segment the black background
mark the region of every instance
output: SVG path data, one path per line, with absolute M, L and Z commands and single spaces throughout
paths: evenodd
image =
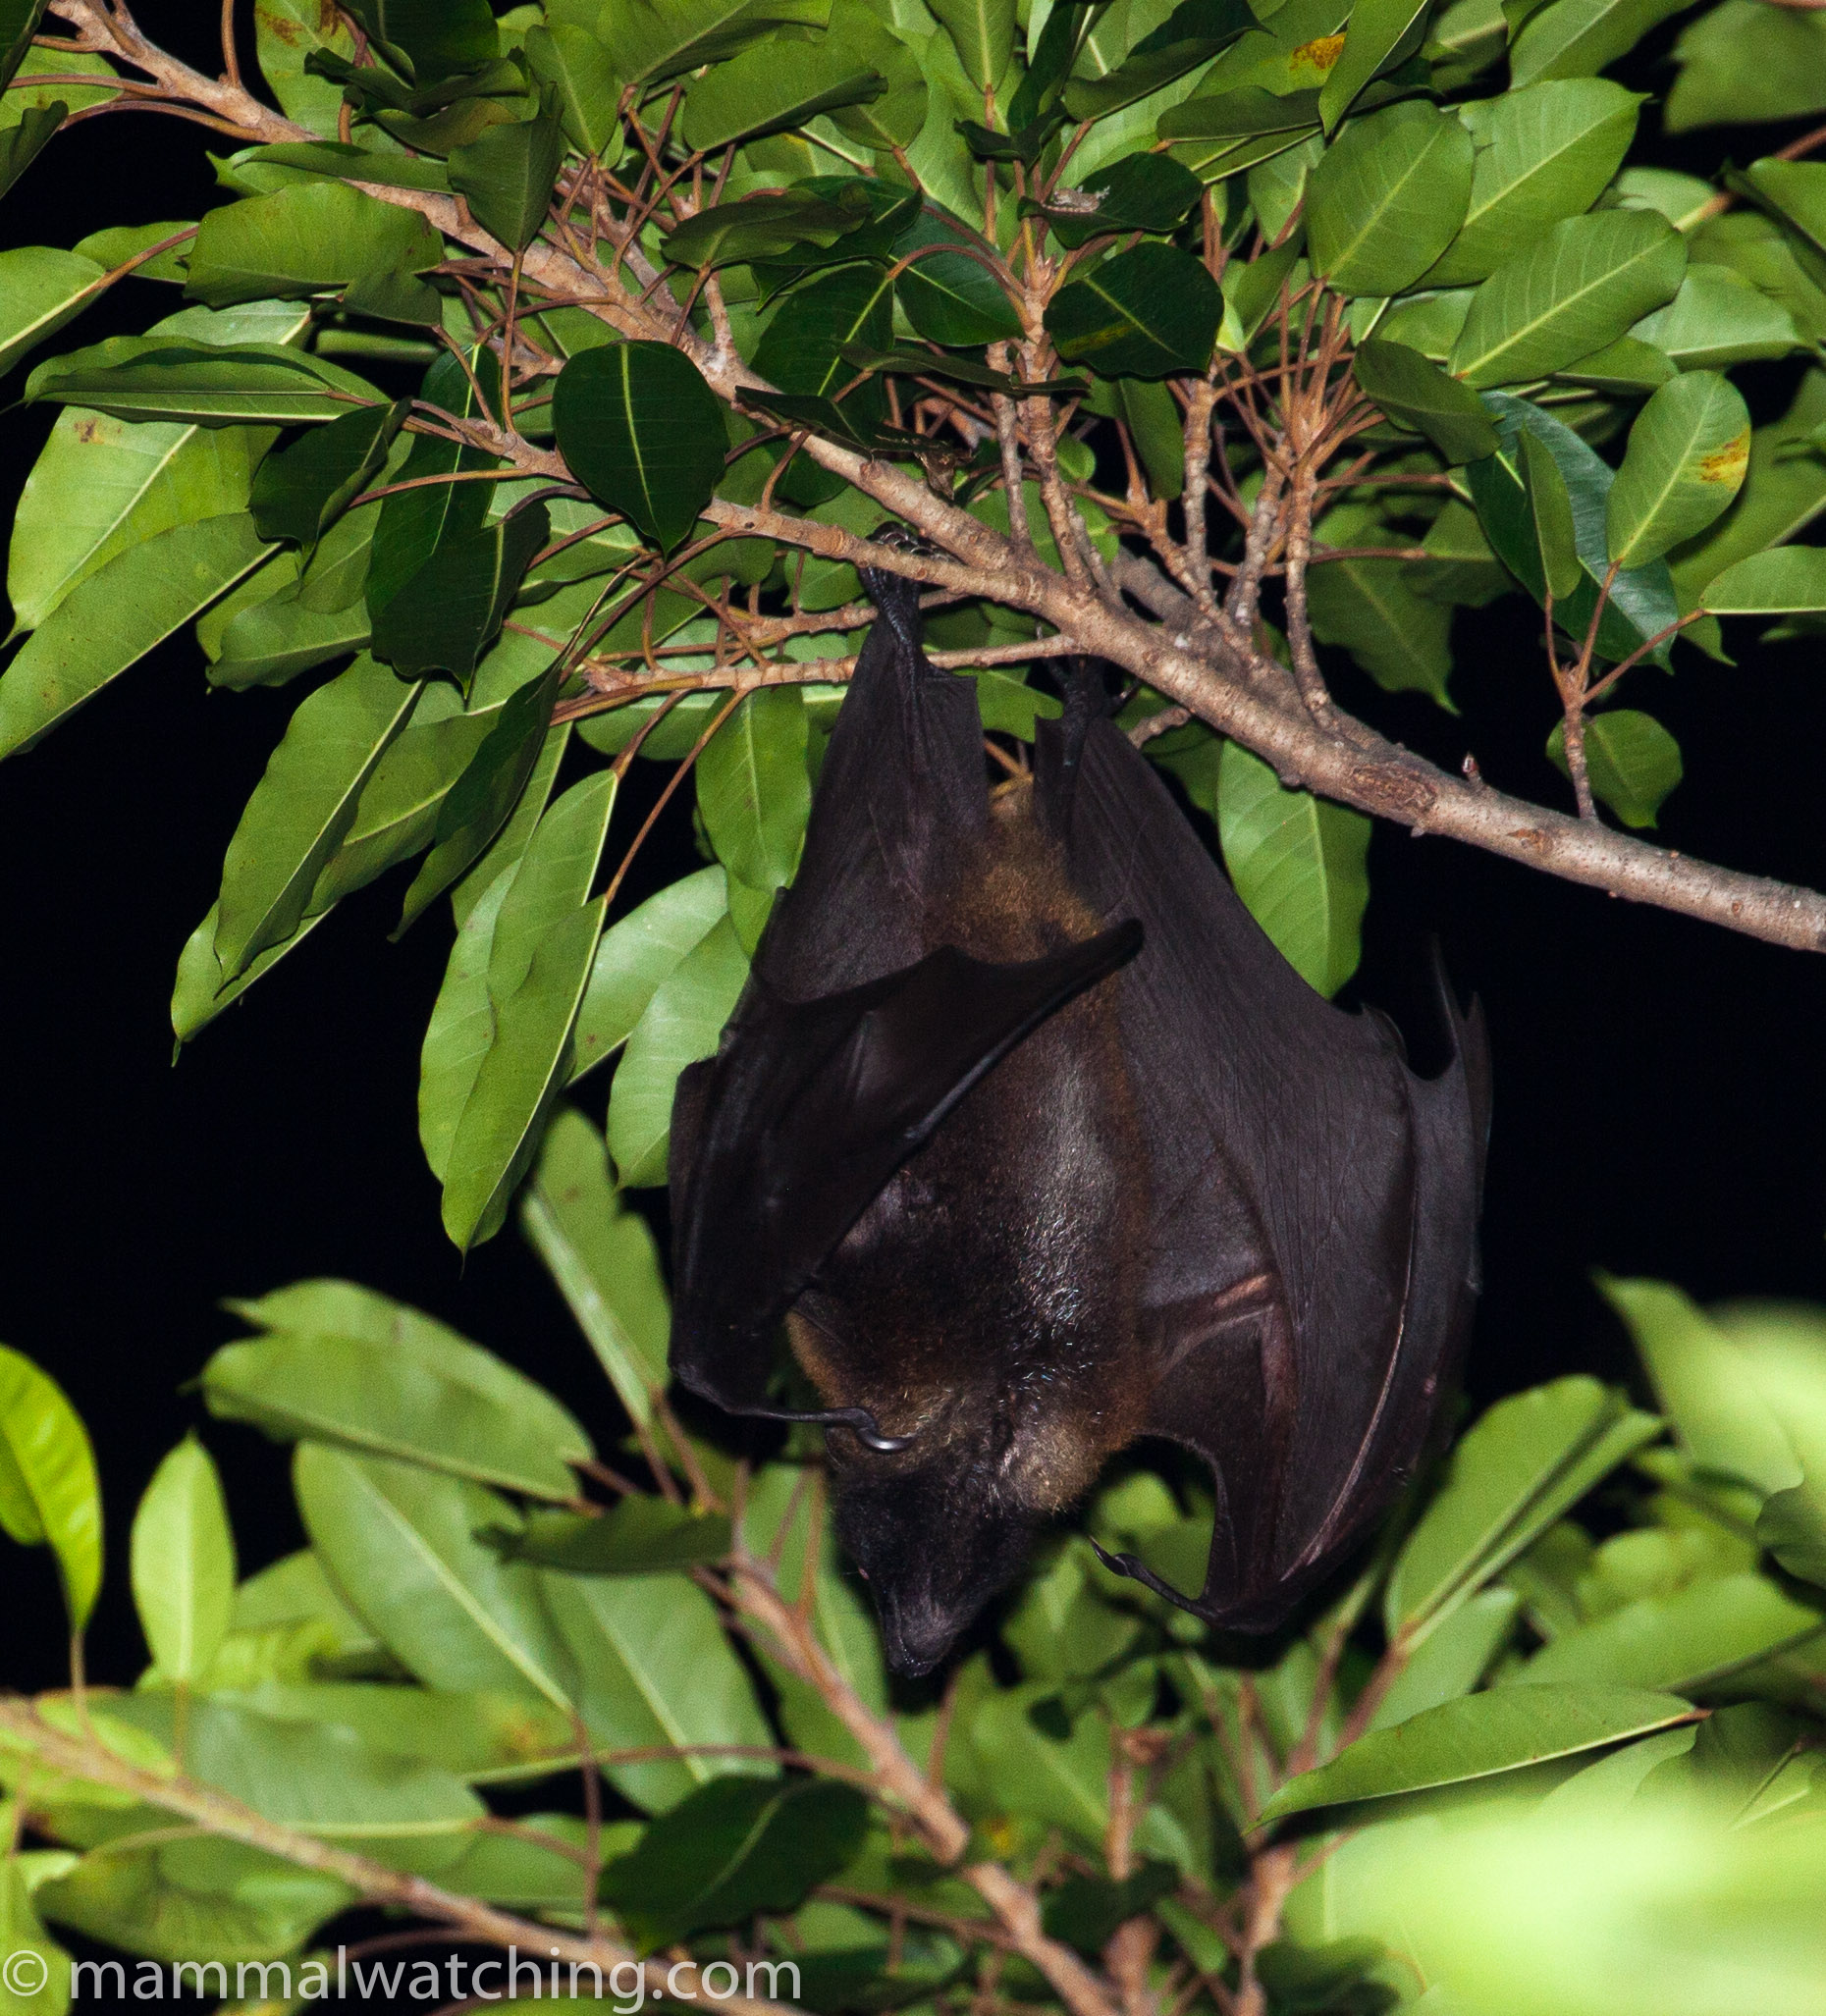
M 202 1412 L 186 1384 L 235 1326 L 216 1303 L 314 1274 L 345 1275 L 430 1309 L 550 1383 L 591 1424 L 609 1426 L 599 1375 L 541 1270 L 511 1229 L 462 1262 L 445 1240 L 413 1115 L 418 1046 L 449 948 L 448 919 L 435 915 L 391 946 L 400 877 L 353 900 L 172 1065 L 167 1006 L 177 952 L 214 896 L 224 845 L 299 691 L 209 694 L 188 636 L 156 653 L 35 750 L 0 767 L 0 1338 L 49 1368 L 86 1418 L 98 1449 L 110 1519 L 110 1584 L 90 1639 L 95 1676 L 127 1680 L 143 1659 L 125 1591 L 125 1530 L 154 1463 Z M 1477 1401 L 1571 1369 L 1628 1377 L 1629 1352 L 1588 1283 L 1592 1267 L 1672 1278 L 1701 1298 L 1759 1293 L 1826 1298 L 1826 1186 L 1818 1144 L 1826 1099 L 1826 962 L 1569 886 L 1448 842 L 1378 829 L 1361 994 L 1415 1019 L 1421 942 L 1436 929 L 1459 986 L 1480 994 L 1490 1021 L 1497 1097 L 1485 1219 L 1486 1286 L 1468 1379 Z M 1735 670 L 1683 654 L 1676 677 L 1638 670 L 1629 699 L 1655 712 L 1682 743 L 1688 777 L 1664 810 L 1661 838 L 1694 855 L 1818 886 L 1826 881 L 1826 824 L 1818 808 L 1826 677 L 1815 644 L 1761 648 L 1734 633 Z M 1381 695 L 1345 663 L 1333 667 L 1341 699 L 1447 767 L 1474 750 L 1490 781 L 1557 806 L 1568 794 L 1540 752 L 1555 714 L 1532 610 L 1516 598 L 1459 617 L 1458 716 Z M 192 217 L 218 198 L 203 149 L 231 144 L 170 121 L 126 113 L 88 121 L 39 159 L 5 204 L 4 242 L 69 244 L 100 225 Z M 0 1558 L 0 1685 L 55 1685 L 64 1670 L 49 1563 L 9 1549 Z M 249 1568 L 298 1544 L 281 1453 L 246 1429 L 212 1427 Z M 139 328 L 180 305 L 174 289 L 128 281 L 54 346 Z M 142 6 L 147 32 L 213 73 L 213 8 Z M 9 507 L 52 417 L 29 407 L 0 416 L 0 468 Z M 1743 376 L 1760 419 L 1786 404 L 1797 371 L 1769 365 Z M 1702 135 L 1660 158 L 1707 171 L 1733 136 Z M 1634 66 L 1638 85 L 1665 87 L 1666 30 Z M 650 875 L 676 873 L 690 844 L 682 825 L 664 838 Z M 1774 148 L 1799 128 L 1737 135 L 1740 159 Z

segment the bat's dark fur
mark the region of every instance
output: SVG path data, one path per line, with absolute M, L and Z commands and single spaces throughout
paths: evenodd
M 972 681 L 933 671 L 919 652 L 917 595 L 907 582 L 870 576 L 880 612 L 830 743 L 796 885 L 779 902 L 717 1057 L 682 1076 L 671 1134 L 676 1288 L 671 1362 L 684 1385 L 736 1412 L 768 1414 L 769 1335 L 784 1315 L 795 1355 L 826 1403 L 840 1539 L 874 1588 L 893 1667 L 928 1671 L 990 1598 L 1016 1576 L 1041 1526 L 1082 1497 L 1108 1457 L 1145 1434 L 1185 1442 L 1211 1463 L 1218 1504 L 1207 1587 L 1196 1597 L 1164 1586 L 1131 1557 L 1110 1561 L 1205 1618 L 1245 1628 L 1271 1628 L 1378 1512 L 1416 1460 L 1470 1314 L 1486 1098 L 1482 1026 L 1445 1004 L 1456 1047 L 1440 1078 L 1416 1080 L 1384 1022 L 1331 1009 L 1296 976 L 1254 924 L 1147 764 L 1078 685 L 1060 721 L 1041 724 L 1033 781 L 988 790 Z

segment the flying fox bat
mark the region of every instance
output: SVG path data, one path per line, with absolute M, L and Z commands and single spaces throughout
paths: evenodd
M 873 1588 L 891 1666 L 910 1675 L 933 1670 L 991 1597 L 1015 1578 L 1043 1525 L 1084 1496 L 1106 1459 L 1145 1435 L 1184 1443 L 1211 1466 L 1216 1515 L 1204 1590 L 1172 1589 L 1132 1555 L 1102 1559 L 1213 1624 L 1270 1630 L 1359 1537 L 1415 1464 L 1470 1320 L 1487 1097 L 1482 1021 L 1444 998 L 1452 1061 L 1429 1082 L 1410 1073 L 1391 1024 L 1331 1007 L 1293 971 L 1253 920 L 1157 777 L 1082 679 L 1037 737 L 1032 779 L 989 789 L 973 680 L 934 670 L 921 654 L 917 585 L 866 574 L 879 610 L 828 747 L 795 883 L 779 900 L 717 1055 L 681 1075 L 671 1134 L 675 1300 L 670 1361 L 683 1386 L 733 1413 L 825 1423 L 841 1543 Z M 827 1406 L 796 1414 L 770 1401 L 771 1340 L 783 1316 L 795 1357 Z

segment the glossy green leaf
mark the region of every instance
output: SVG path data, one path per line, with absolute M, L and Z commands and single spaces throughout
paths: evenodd
M 1073 194 L 1078 207 L 1065 207 L 1055 198 L 1050 206 L 1032 205 L 1047 217 L 1052 235 L 1067 247 L 1080 246 L 1095 236 L 1132 231 L 1170 233 L 1199 201 L 1203 189 L 1197 178 L 1168 155 L 1142 153 L 1123 157 L 1090 173 Z
M 908 41 L 889 31 L 888 26 L 868 0 L 832 0 L 829 40 L 885 80 L 883 93 L 832 107 L 829 116 L 841 133 L 878 149 L 905 148 L 917 141 L 926 123 L 931 95 L 920 58 Z
M 1464 220 L 1472 186 L 1474 151 L 1471 136 L 1456 116 L 1411 99 L 1353 122 L 1311 173 L 1305 197 L 1309 254 L 1316 268 L 1342 293 L 1380 295 L 1398 293 L 1418 280 L 1448 246 Z
M 1688 372 L 1655 392 L 1633 424 L 1625 457 L 1607 501 L 1607 534 L 1612 559 L 1630 567 L 1656 558 L 1712 523 L 1734 501 L 1747 469 L 1751 431 L 1749 413 L 1742 396 L 1726 378 L 1711 372 Z
M 763 687 L 746 697 L 702 751 L 695 768 L 697 803 L 713 847 L 727 872 L 758 891 L 786 887 L 796 869 L 812 799 L 806 761 L 808 732 L 801 691 L 797 686 Z
M 774 1740 L 747 1671 L 733 1653 L 712 1599 L 683 1573 L 589 1578 L 550 1569 L 538 1571 L 544 1603 L 580 1676 L 578 1707 L 593 1737 L 609 1751 L 657 1750 L 655 1758 L 609 1765 L 604 1773 L 623 1795 L 644 1805 L 669 1805 L 711 1780 L 773 1775 L 769 1759 L 717 1753 L 712 1747 L 768 1749 Z
M 1817 285 L 1826 285 L 1826 164 L 1771 158 L 1754 162 L 1742 176 L 1728 177 L 1732 188 L 1749 195 L 1785 228 L 1802 266 Z
M 406 412 L 403 400 L 390 406 L 360 407 L 307 434 L 289 448 L 265 456 L 251 486 L 249 506 L 262 539 L 291 540 L 309 552 L 326 529 L 381 469 Z
M 236 1552 L 225 1499 L 214 1461 L 193 1435 L 188 1435 L 159 1464 L 135 1513 L 131 1540 L 131 1577 L 136 1611 L 160 1679 L 173 1684 L 194 1684 L 206 1674 L 230 1627 L 236 1584 Z
M 559 445 L 573 472 L 605 505 L 627 516 L 649 540 L 668 552 L 688 535 L 723 472 L 726 439 L 721 404 L 689 358 L 668 345 L 644 342 L 616 342 L 583 352 L 566 362 L 554 390 L 553 410 Z
M 1386 558 L 1358 557 L 1315 563 L 1308 575 L 1309 615 L 1318 641 L 1348 650 L 1355 662 L 1387 691 L 1424 691 L 1449 712 L 1453 707 L 1447 684 L 1452 668 L 1449 610 L 1423 596 L 1412 563 Z
M 1162 22 L 1140 38 L 1104 76 L 1081 76 L 1067 83 L 1060 97 L 1073 119 L 1101 119 L 1153 94 L 1210 60 L 1255 26 L 1255 16 L 1238 0 L 1182 0 Z
M 1473 131 L 1478 143 L 1468 211 L 1458 236 L 1426 277 L 1430 285 L 1454 286 L 1484 279 L 1554 223 L 1585 212 L 1611 183 L 1635 134 L 1640 97 L 1606 80 L 1570 78 L 1514 89 L 1477 109 L 1487 114 Z
M 669 233 L 662 245 L 667 257 L 679 264 L 705 270 L 733 263 L 786 259 L 808 247 L 826 251 L 872 222 L 873 213 L 866 199 L 845 202 L 795 189 L 763 192 L 730 202 L 707 207 Z
M 831 0 L 647 0 L 639 8 L 604 8 L 599 22 L 619 75 L 632 82 L 661 82 L 732 55 L 776 26 L 788 25 L 821 28 L 828 24 Z
M 0 371 L 6 371 L 38 345 L 72 321 L 100 292 L 105 269 L 91 257 L 47 246 L 27 246 L 0 252 Z
M 353 1731 L 372 1752 L 432 1764 L 465 1779 L 511 1778 L 543 1764 L 563 1764 L 575 1756 L 576 1738 L 570 1721 L 540 1700 L 509 1693 L 426 1689 L 414 1685 L 265 1679 L 242 1691 L 238 1703 L 277 1722 L 339 1726 Z M 315 1561 L 308 1553 L 294 1560 Z
M 1630 51 L 1655 26 L 1682 10 L 1682 0 L 1556 0 L 1530 16 L 1512 42 L 1509 67 L 1513 88 L 1545 79 L 1592 77 Z
M 1808 370 L 1786 413 L 1754 430 L 1745 481 L 1735 504 L 1709 531 L 1672 556 L 1671 563 L 1684 608 L 1695 604 L 1702 589 L 1736 562 L 1793 539 L 1826 507 L 1826 454 L 1810 451 L 1809 437 L 1826 419 L 1826 371 Z
M 686 93 L 682 128 L 689 146 L 707 153 L 733 141 L 800 128 L 819 115 L 881 97 L 887 82 L 835 36 L 814 43 L 767 40 L 758 42 L 698 79 Z
M 1262 1819 L 1267 1823 L 1301 1812 L 1484 1777 L 1607 1745 L 1681 1722 L 1692 1714 L 1689 1704 L 1673 1695 L 1622 1685 L 1539 1684 L 1499 1689 L 1429 1709 L 1399 1725 L 1364 1735 L 1326 1765 L 1287 1780 L 1262 1808 Z
M 471 531 L 452 529 L 441 539 L 436 551 L 378 610 L 371 609 L 371 648 L 404 679 L 440 670 L 448 672 L 466 690 L 474 676 L 476 664 L 497 634 L 531 560 L 548 541 L 549 523 L 543 505 L 535 502 Z
M 1146 241 L 1103 261 L 1087 278 L 1071 281 L 1054 295 L 1047 310 L 1046 326 L 1063 359 L 1090 363 L 1100 376 L 1155 378 L 1204 369 L 1209 359 L 1223 313 L 1222 294 L 1202 263 L 1174 246 Z
M 356 47 L 349 20 L 340 10 L 329 14 L 318 0 L 254 0 L 252 12 L 258 67 L 282 109 L 292 120 L 330 139 L 336 136 L 343 93 L 337 83 L 305 70 L 305 60 L 314 50 L 324 50 L 347 61 L 352 60 Z
M 705 1786 L 651 1824 L 635 1849 L 604 1870 L 603 1895 L 648 1946 L 664 1945 L 698 1931 L 743 1922 L 758 1911 L 780 1912 L 794 1908 L 816 1884 L 837 1874 L 861 1845 L 867 1818 L 866 1802 L 853 1787 L 829 1781 L 726 1779 Z
M 632 1496 L 599 1514 L 533 1512 L 520 1529 L 503 1536 L 503 1555 L 571 1574 L 612 1577 L 674 1571 L 721 1561 L 729 1553 L 731 1532 L 727 1515 L 698 1512 L 655 1497 Z
M 1425 0 L 1358 0 L 1350 15 L 1344 45 L 1319 91 L 1319 108 L 1325 130 L 1329 134 L 1366 85 L 1395 59 L 1404 46 L 1412 49 L 1418 42 L 1416 31 L 1427 10 Z
M 1721 370 L 1737 363 L 1783 356 L 1802 346 L 1792 311 L 1728 267 L 1693 263 L 1674 299 L 1634 326 L 1631 336 L 1653 346 L 1683 370 Z
M 498 1001 L 496 1037 L 482 1062 L 450 1148 L 443 1204 L 444 1225 L 453 1241 L 464 1251 L 501 1228 L 512 1194 L 533 1157 L 547 1110 L 568 1076 L 570 1031 L 590 974 L 602 926 L 603 906 L 600 898 L 565 917 L 542 936 L 524 981 L 506 1001 Z
M 929 203 L 902 228 L 891 248 L 896 261 L 921 253 L 903 268 L 895 284 L 895 302 L 916 334 L 933 343 L 956 345 L 978 345 L 1018 337 L 1021 333 L 1019 313 L 982 259 L 952 247 L 975 242 L 972 233 L 947 215 L 936 215 Z
M 0 2016 L 65 2016 L 71 2005 L 72 1966 L 69 1954 L 48 1936 L 32 1900 L 32 1857 L 16 1853 L 0 1865 L 0 1940 L 11 1962 L 11 1980 L 0 1981 Z
M 451 187 L 465 199 L 474 218 L 511 252 L 523 251 L 543 227 L 565 147 L 558 89 L 547 88 L 538 116 L 530 120 L 493 125 L 472 141 L 450 152 L 448 166 Z
M 1161 138 L 1213 140 L 1309 132 L 1316 133 L 1319 131 L 1318 92 L 1313 89 L 1280 95 L 1252 85 L 1198 94 L 1162 113 L 1157 125 Z
M 349 1454 L 321 1444 L 305 1443 L 295 1458 L 295 1484 L 305 1528 L 337 1590 L 403 1666 L 428 1687 L 536 1693 L 564 1713 L 569 1709 L 566 1656 L 546 1614 L 535 1570 L 504 1562 L 473 1535 L 483 1527 L 512 1524 L 509 1503 L 474 1483 L 411 1465 Z
M 0 96 L 0 129 L 16 126 L 30 112 L 39 111 L 61 101 L 73 112 L 119 97 L 118 73 L 105 56 L 30 46 L 25 52 L 14 77 Z M 93 84 L 68 81 L 72 77 L 95 79 Z
M 40 31 L 46 0 L 7 0 L 0 10 L 0 36 L 4 36 L 4 44 L 0 46 L 0 88 L 12 80 L 31 46 L 33 36 Z
M 930 10 L 952 41 L 967 80 L 980 91 L 993 90 L 1001 80 L 1012 52 L 1016 19 L 1015 0 L 937 0 Z
M 1684 25 L 1672 54 L 1679 73 L 1667 99 L 1663 120 L 1671 133 L 1704 127 L 1799 118 L 1826 109 L 1826 25 L 1809 12 L 1773 8 L 1754 0 L 1725 0 Z
M 572 1082 L 614 1053 L 632 1032 L 658 987 L 725 913 L 727 907 L 725 871 L 713 865 L 667 886 L 604 932 L 574 1033 Z
M 0 196 L 9 190 L 61 129 L 69 108 L 63 100 L 55 100 L 47 105 L 27 110 L 16 125 L 0 127 Z
M 367 608 L 358 600 L 344 608 L 324 611 L 308 604 L 295 580 L 265 599 L 236 612 L 221 633 L 219 654 L 208 671 L 210 685 L 233 690 L 284 684 L 303 671 L 365 648 L 371 636 Z
M 620 86 L 601 39 L 569 23 L 556 21 L 529 29 L 520 48 L 535 84 L 555 93 L 564 136 L 580 151 L 613 167 L 620 152 L 619 103 Z
M 1537 435 L 1526 431 L 1519 439 L 1521 471 L 1528 500 L 1531 523 L 1545 588 L 1560 603 L 1575 594 L 1582 577 L 1572 502 L 1566 481 L 1550 450 Z
M 1357 346 L 1353 366 L 1360 388 L 1391 420 L 1423 434 L 1451 463 L 1466 462 L 1496 451 L 1497 432 L 1477 396 L 1408 345 L 1373 337 Z
M 276 1440 L 325 1442 L 563 1503 L 576 1495 L 570 1464 L 593 1455 L 590 1440 L 565 1407 L 510 1366 L 416 1311 L 339 1282 L 305 1283 L 253 1303 L 237 1304 L 237 1312 L 271 1334 L 219 1349 L 203 1372 L 203 1397 L 216 1417 L 250 1421 Z
M 1423 1636 L 1379 1703 L 1368 1726 L 1372 1730 L 1386 1728 L 1473 1692 L 1512 1632 L 1522 1602 L 1513 1589 L 1497 1587 L 1482 1590 L 1446 1616 L 1434 1629 Z
M 386 752 L 410 718 L 419 690 L 363 654 L 349 668 L 302 701 L 245 808 L 225 858 L 215 946 L 225 979 L 237 979 L 255 956 L 292 934 L 303 916 L 319 875 L 353 824 L 362 791 Z
M 308 911 L 292 936 L 255 957 L 238 979 L 230 980 L 223 972 L 214 948 L 218 912 L 214 903 L 184 944 L 180 954 L 169 1012 L 174 1035 L 180 1045 L 192 1039 L 283 957 L 297 947 L 328 913 L 328 908 Z
M 561 1109 L 548 1128 L 534 1176 L 522 1194 L 521 1222 L 632 1420 L 646 1424 L 669 1381 L 670 1303 L 652 1232 L 639 1214 L 624 1207 L 612 1181 L 604 1137 L 577 1112 Z
M 1668 1595 L 1646 1597 L 1555 1637 L 1512 1675 L 1517 1683 L 1616 1684 L 1692 1692 L 1820 1631 L 1820 1613 L 1791 1601 L 1761 1575 L 1744 1573 L 1705 1579 Z
M 1331 996 L 1355 971 L 1361 955 L 1361 924 L 1369 893 L 1366 865 L 1370 823 L 1363 814 L 1282 785 L 1269 766 L 1238 743 L 1226 740 L 1218 763 L 1217 822 L 1225 866 L 1238 894 L 1289 963 L 1320 995 Z
M 325 359 L 277 344 L 242 344 L 230 347 L 155 336 L 116 338 L 38 365 L 27 381 L 25 397 L 94 408 L 132 420 L 193 420 L 216 426 L 265 422 L 282 426 L 340 418 L 353 408 L 376 403 L 378 396 L 366 381 Z
M 749 964 L 730 922 L 720 921 L 658 987 L 626 1044 L 612 1087 L 608 1117 L 608 1141 L 621 1184 L 628 1188 L 652 1187 L 667 1181 L 667 1149 L 674 1086 L 683 1067 L 711 1054 L 746 980 Z
M 498 55 L 498 28 L 486 0 L 353 0 L 348 9 L 374 41 L 403 61 L 407 73 L 421 85 L 483 67 Z
M 996 1690 L 981 1702 L 965 1732 L 953 1731 L 953 1742 L 964 1732 L 988 1785 L 990 1800 L 995 1810 L 1040 1821 L 1086 1842 L 1100 1841 L 1107 1825 L 1109 1730 L 1101 1715 L 1090 1709 L 1073 1718 L 1068 1731 L 1057 1730 L 1049 1720 L 1044 1726 L 1033 1711 L 1055 1693 L 1049 1682 Z
M 1704 589 L 1699 606 L 1716 613 L 1760 615 L 1826 612 L 1826 549 L 1799 546 L 1779 548 L 1751 556 L 1728 567 Z
M 99 1591 L 102 1572 L 102 1510 L 93 1451 L 85 1428 L 59 1386 L 25 1355 L 0 1345 L 0 1530 L 22 1545 L 48 1544 L 56 1558 L 72 1630 L 80 1633 L 85 1626 Z
M 1390 1635 L 1438 1614 L 1458 1594 L 1494 1574 L 1552 1520 L 1542 1511 L 1550 1503 L 1559 1517 L 1564 1490 L 1583 1476 L 1582 1459 L 1609 1448 L 1608 1437 L 1620 1421 L 1632 1421 L 1603 1387 L 1587 1377 L 1575 1375 L 1495 1404 L 1459 1439 L 1442 1484 L 1401 1551 L 1387 1588 L 1383 1613 Z
M 249 515 L 236 513 L 173 527 L 122 552 L 74 590 L 30 637 L 0 678 L 0 756 L 13 754 L 49 730 L 248 573 L 270 550 L 259 541 Z
M 1678 742 L 1654 717 L 1636 710 L 1612 709 L 1589 716 L 1585 724 L 1585 755 L 1588 778 L 1593 793 L 1629 826 L 1638 828 L 1654 825 L 1660 805 L 1681 780 L 1684 769 Z M 1565 773 L 1564 723 L 1557 723 L 1546 743 L 1548 758 Z
M 755 351 L 755 369 L 782 393 L 828 398 L 840 391 L 856 374 L 844 351 L 859 344 L 877 351 L 890 342 L 893 291 L 885 268 L 859 263 L 827 276 L 792 293 L 776 313 Z M 866 429 L 885 407 L 878 387 L 860 387 L 841 409 L 851 425 Z
M 1449 361 L 1452 372 L 1474 386 L 1493 386 L 1532 379 L 1589 354 L 1619 337 L 1676 292 L 1686 268 L 1685 242 L 1662 217 L 1647 211 L 1613 210 L 1569 219 L 1553 227 L 1526 250 L 1507 260 L 1477 290 Z
M 313 181 L 212 210 L 204 217 L 190 250 L 187 291 L 210 306 L 302 295 L 345 287 L 372 275 L 422 272 L 443 259 L 442 238 L 419 214 L 341 184 Z

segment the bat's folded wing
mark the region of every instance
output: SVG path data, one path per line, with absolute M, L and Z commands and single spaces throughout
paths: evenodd
M 1118 1010 L 1154 1180 L 1147 1305 L 1160 1352 L 1150 1431 L 1193 1447 L 1213 1466 L 1218 1508 L 1207 1586 L 1197 1599 L 1165 1591 L 1212 1619 L 1256 1629 L 1273 1626 L 1382 1508 L 1419 1454 L 1469 1314 L 1481 1146 L 1481 1025 L 1451 1016 L 1458 1051 L 1441 1078 L 1418 1081 L 1377 1020 L 1333 1009 L 1299 978 L 1256 925 L 1148 763 L 1109 722 L 1097 722 L 1052 818 L 1066 838 L 1074 882 L 1105 916 L 1140 919 L 1147 946 L 1119 981 Z M 1043 740 L 1038 770 L 1043 790 L 1064 770 Z
M 897 1169 L 924 1145 L 968 1090 L 1049 1015 L 1135 956 L 1143 938 L 1139 925 L 1127 922 L 1044 959 L 1012 964 L 983 963 L 947 945 L 905 969 L 859 987 L 809 1001 L 786 1001 L 758 981 L 746 994 L 716 1060 L 695 1068 L 678 1100 L 692 1139 L 674 1198 L 676 1274 L 671 1364 L 684 1385 L 735 1412 L 762 1407 L 769 1365 L 767 1335 Z

